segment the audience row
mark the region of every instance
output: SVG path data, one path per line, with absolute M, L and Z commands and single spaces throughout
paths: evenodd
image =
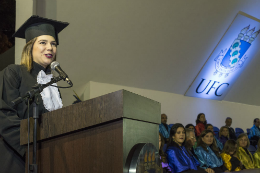
M 205 116 L 206 115 L 202 113 L 197 116 L 196 126 L 189 124 L 184 127 L 182 124 L 178 123 L 174 124 L 171 128 L 167 123 L 167 116 L 164 114 L 161 115 L 161 123 L 159 127 L 159 133 L 160 147 L 159 153 L 161 157 L 162 165 L 164 172 L 168 172 L 177 173 L 181 172 L 188 173 L 206 172 L 211 173 L 239 171 L 243 169 L 249 169 L 260 168 L 260 140 L 258 140 L 260 135 L 259 124 L 259 119 L 254 119 L 254 125 L 251 129 L 249 135 L 242 133 L 237 137 L 233 128 L 231 127 L 232 119 L 228 117 L 226 120 L 226 126 L 221 127 L 217 136 L 214 132 L 213 125 L 207 123 Z M 248 148 L 250 144 L 249 138 L 256 142 L 258 150 L 253 155 L 249 152 Z

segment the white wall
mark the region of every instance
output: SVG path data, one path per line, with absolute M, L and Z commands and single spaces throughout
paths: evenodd
M 220 127 L 224 124 L 226 117 L 232 117 L 233 121 L 232 127 L 239 127 L 245 130 L 252 127 L 254 118 L 259 117 L 260 107 L 256 106 L 242 104 L 223 101 L 219 101 L 188 97 L 182 95 L 164 92 L 143 89 L 124 86 L 102 83 L 94 82 L 90 81 L 89 84 L 90 90 L 87 89 L 84 94 L 84 100 L 90 99 L 109 93 L 123 89 L 127 90 L 132 92 L 154 100 L 160 102 L 162 107 L 161 106 L 162 113 L 166 113 L 168 116 L 168 123 L 181 123 L 185 125 L 189 123 L 195 124 L 195 121 L 198 114 L 202 112 L 205 113 L 207 121 L 215 126 Z M 85 97 L 86 93 L 87 97 Z

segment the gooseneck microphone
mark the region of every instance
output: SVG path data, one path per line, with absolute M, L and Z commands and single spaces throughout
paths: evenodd
M 51 69 L 57 71 L 55 72 L 59 73 L 60 77 L 70 85 L 73 86 L 73 84 L 66 73 L 61 69 L 60 65 L 57 61 L 53 61 L 50 66 L 51 66 Z

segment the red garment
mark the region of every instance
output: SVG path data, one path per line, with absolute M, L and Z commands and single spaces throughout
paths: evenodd
M 200 122 L 195 126 L 196 136 L 199 137 L 200 136 L 201 132 L 205 130 L 205 125 L 201 122 Z

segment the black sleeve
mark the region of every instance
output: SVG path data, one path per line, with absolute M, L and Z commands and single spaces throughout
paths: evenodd
M 20 87 L 19 71 L 18 66 L 12 65 L 14 66 L 8 66 L 7 68 L 0 72 L 0 134 L 3 138 L 5 142 L 6 142 L 15 150 L 22 156 L 24 156 L 25 152 L 25 148 L 24 147 L 20 145 L 20 124 L 21 120 L 18 115 L 17 111 L 15 107 L 14 108 L 10 106 L 11 101 L 19 97 L 19 85 Z

